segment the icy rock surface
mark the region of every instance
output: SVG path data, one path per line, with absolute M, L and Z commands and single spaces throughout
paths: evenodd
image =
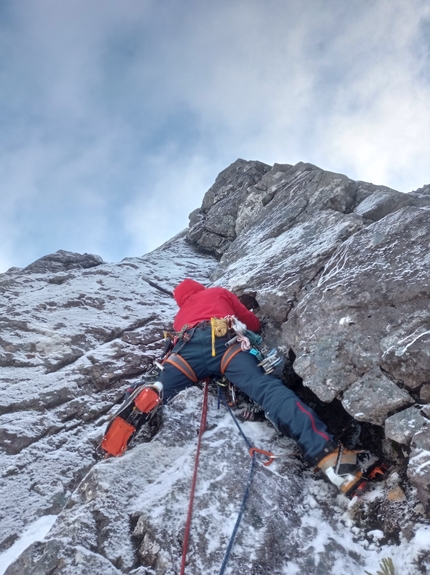
M 238 160 L 218 175 L 214 184 L 207 192 L 204 197 L 201 208 L 194 211 L 190 216 L 190 228 L 188 232 L 188 238 L 199 246 L 203 250 L 213 253 L 219 257 L 224 253 L 236 236 L 236 222 L 238 210 L 248 193 L 249 187 L 258 183 L 265 172 L 270 171 L 270 166 L 259 162 L 247 162 L 243 160 Z
M 408 195 L 385 187 L 351 180 L 344 175 L 327 172 L 311 164 L 300 163 L 295 166 L 276 164 L 253 185 L 237 211 L 236 238 L 224 253 L 212 277 L 216 284 L 223 285 L 239 293 L 252 295 L 266 320 L 267 334 L 277 333 L 277 343 L 280 349 L 294 359 L 294 371 L 323 402 L 342 401 L 344 409 L 357 420 L 383 427 L 386 418 L 413 404 L 419 409 L 428 396 L 426 391 L 430 378 L 430 211 L 428 204 L 429 185 Z M 430 504 L 430 487 L 423 503 Z M 208 216 L 212 210 L 206 206 Z
M 430 481 L 430 425 L 427 423 L 418 433 L 414 435 L 412 442 L 412 448 L 410 456 L 410 461 L 408 469 L 408 475 L 409 477 L 417 487 L 420 498 L 424 501 L 428 496 L 428 492 Z
M 411 407 L 393 415 L 385 420 L 385 434 L 387 438 L 399 444 L 408 445 L 414 436 L 428 421 L 415 407 Z M 425 411 L 422 412 L 425 416 Z
M 177 306 L 170 292 L 184 277 L 191 276 L 205 283 L 216 261 L 208 256 L 202 257 L 180 236 L 143 258 L 128 258 L 117 264 L 101 264 L 94 267 L 83 266 L 70 269 L 69 261 L 83 261 L 74 254 L 67 254 L 65 268 L 33 267 L 0 275 L 1 304 L 0 330 L 0 450 L 1 465 L 0 494 L 1 505 L 0 550 L 10 546 L 25 526 L 41 515 L 59 513 L 75 487 L 95 462 L 94 452 L 107 420 L 107 413 L 123 395 L 125 388 L 144 372 L 148 361 L 160 354 L 164 329 L 169 328 Z M 58 258 L 41 258 L 45 261 Z
M 164 424 L 152 442 L 138 444 L 121 458 L 106 460 L 93 467 L 75 491 L 45 541 L 32 544 L 7 571 L 7 575 L 58 573 L 72 575 L 133 573 L 138 574 L 176 575 L 180 569 L 184 528 L 187 514 L 202 400 L 202 391 L 192 388 L 180 394 L 164 411 Z M 306 573 L 310 575 L 325 573 L 362 573 L 365 568 L 378 563 L 383 552 L 396 557 L 400 547 L 388 544 L 382 550 L 357 527 L 351 528 L 356 509 L 343 500 L 335 503 L 332 487 L 314 478 L 311 470 L 305 469 L 299 459 L 293 456 L 294 442 L 278 435 L 268 422 L 248 422 L 243 425 L 244 432 L 256 444 L 277 453 L 280 457 L 270 468 L 258 464 L 253 478 L 247 506 L 226 573 Z M 216 395 L 210 395 L 207 431 L 203 438 L 186 573 L 216 575 L 219 571 L 237 516 L 249 474 L 251 462 L 245 442 L 240 437 L 233 421 L 225 409 L 217 409 Z M 404 556 L 403 573 L 417 573 L 415 561 L 420 557 L 424 566 L 429 564 L 425 554 L 414 554 L 400 546 Z M 413 535 L 411 550 L 416 542 Z
M 323 170 L 308 163 L 273 165 L 239 160 L 222 172 L 190 218 L 190 228 L 147 256 L 106 265 L 98 256 L 60 251 L 40 259 L 23 270 L 13 268 L 0 276 L 0 462 L 0 552 L 12 549 L 32 525 L 58 514 L 56 523 L 43 541 L 34 536 L 28 549 L 6 570 L 7 575 L 72 575 L 87 574 L 176 575 L 179 571 L 202 394 L 196 387 L 179 394 L 164 410 L 162 426 L 155 436 L 139 434 L 132 449 L 120 458 L 101 461 L 96 449 L 108 421 L 129 383 L 138 382 L 149 361 L 161 354 L 163 329 L 169 328 L 177 308 L 170 294 L 175 285 L 185 277 L 232 289 L 253 307 L 263 322 L 265 341 L 284 357 L 283 379 L 322 412 L 330 429 L 357 448 L 370 446 L 387 456 L 396 471 L 359 501 L 349 503 L 294 455 L 295 442 L 279 435 L 268 421 L 243 424 L 254 445 L 282 456 L 270 467 L 257 466 L 248 503 L 225 574 L 360 574 L 377 571 L 381 558 L 390 556 L 401 575 L 418 575 L 429 570 L 430 448 L 427 423 L 430 418 L 430 323 L 429 306 L 430 185 L 408 195 Z M 251 462 L 234 424 L 211 391 L 208 428 L 204 435 L 186 573 L 218 574 L 240 505 Z

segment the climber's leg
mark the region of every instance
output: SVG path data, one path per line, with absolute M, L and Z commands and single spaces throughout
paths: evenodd
M 335 444 L 325 425 L 310 407 L 303 403 L 294 392 L 285 386 L 282 381 L 271 375 L 267 375 L 262 368 L 258 367 L 255 357 L 246 352 L 241 352 L 232 359 L 225 372 L 225 377 L 262 407 L 268 417 L 282 433 L 295 439 L 301 449 L 306 460 L 312 464 L 316 464 L 323 457 L 335 449 Z

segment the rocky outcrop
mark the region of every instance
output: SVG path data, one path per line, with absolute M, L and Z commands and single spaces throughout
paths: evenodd
M 423 501 L 428 501 L 430 480 L 430 426 L 428 422 L 424 427 L 413 436 L 412 443 L 412 447 L 408 469 L 408 475 L 413 484 L 417 487 L 419 497 Z
M 428 351 L 430 313 L 429 308 L 430 279 L 427 267 L 430 211 L 426 209 L 404 208 L 353 235 L 334 252 L 315 286 L 299 301 L 284 330 L 284 340 L 293 347 L 297 356 L 295 367 L 305 381 L 324 401 L 330 401 L 348 390 L 364 376 L 363 385 L 358 384 L 365 394 L 367 375 L 370 371 L 389 388 L 387 377 L 397 386 L 403 386 L 410 390 L 418 389 L 428 381 L 430 358 Z M 362 404 L 355 406 L 351 402 L 352 391 L 348 395 L 348 410 L 353 415 L 362 412 Z M 366 410 L 362 417 L 372 420 L 370 403 L 370 411 Z M 380 406 L 373 401 L 374 410 Z M 388 410 L 403 407 L 404 403 Z
M 284 353 L 295 356 L 294 369 L 308 387 L 324 402 L 341 401 L 345 410 L 356 420 L 384 427 L 386 419 L 412 406 L 422 417 L 413 425 L 416 432 L 427 418 L 421 404 L 428 401 L 427 389 L 430 382 L 430 288 L 429 259 L 430 232 L 429 185 L 409 195 L 363 182 L 355 182 L 343 175 L 326 172 L 310 164 L 299 163 L 295 166 L 277 165 L 264 173 L 259 182 L 248 188 L 248 193 L 237 209 L 236 238 L 225 251 L 212 277 L 215 283 L 226 286 L 240 294 L 246 292 L 254 297 L 266 319 L 266 332 L 281 332 L 278 344 Z M 428 506 L 430 498 L 429 490 L 423 502 Z M 211 215 L 211 207 L 205 204 L 208 219 Z M 243 164 L 234 164 L 229 170 L 238 169 Z
M 70 252 L 64 250 L 60 250 L 55 253 L 45 256 L 37 260 L 25 268 L 24 271 L 29 272 L 37 272 L 41 273 L 52 272 L 62 272 L 73 269 L 89 269 L 103 264 L 104 262 L 100 256 L 86 253 L 82 254 Z M 55 279 L 51 278 L 51 282 L 55 284 Z
M 259 162 L 248 162 L 239 159 L 228 168 L 219 174 L 214 184 L 204 196 L 201 208 L 194 211 L 190 216 L 190 227 L 187 234 L 188 239 L 195 243 L 201 250 L 212 253 L 219 257 L 224 253 L 236 236 L 236 223 L 239 208 L 248 195 L 250 187 L 257 184 L 265 173 L 270 170 L 270 166 Z

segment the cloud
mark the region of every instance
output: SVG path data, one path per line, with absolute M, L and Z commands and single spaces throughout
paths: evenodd
M 157 173 L 157 178 L 145 183 L 152 188 L 149 193 L 145 188 L 138 190 L 134 198 L 122 209 L 121 217 L 124 228 L 130 239 L 130 255 L 142 255 L 154 249 L 184 229 L 188 226 L 188 215 L 201 204 L 202 196 L 202 190 L 208 189 L 212 183 L 213 175 L 212 171 L 213 166 L 202 157 L 196 156 L 189 158 L 184 162 L 182 158 L 175 157 L 169 158 L 165 155 L 152 159 L 153 167 L 153 173 Z
M 127 0 L 107 2 L 103 0 L 31 0 L 25 3 L 6 1 L 0 5 L 0 214 L 0 271 L 11 265 L 25 265 L 37 257 L 61 249 L 96 252 L 111 261 L 151 249 L 187 224 L 187 214 L 200 205 L 203 195 L 220 171 L 239 157 L 273 163 L 311 162 L 324 168 L 407 191 L 430 182 L 428 158 L 430 117 L 429 100 L 430 8 L 425 0 L 352 0 L 342 3 L 331 0 L 265 0 L 220 0 L 215 3 L 173 0 Z

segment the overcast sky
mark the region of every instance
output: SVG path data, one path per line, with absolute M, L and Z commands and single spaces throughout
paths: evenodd
M 37 258 L 60 249 L 99 254 L 108 262 L 147 253 L 188 225 L 188 214 L 197 207 L 219 172 L 238 158 L 275 163 L 309 162 L 326 169 L 407 192 L 430 182 L 430 0 L 0 0 L 0 273 L 12 266 L 24 267 Z

